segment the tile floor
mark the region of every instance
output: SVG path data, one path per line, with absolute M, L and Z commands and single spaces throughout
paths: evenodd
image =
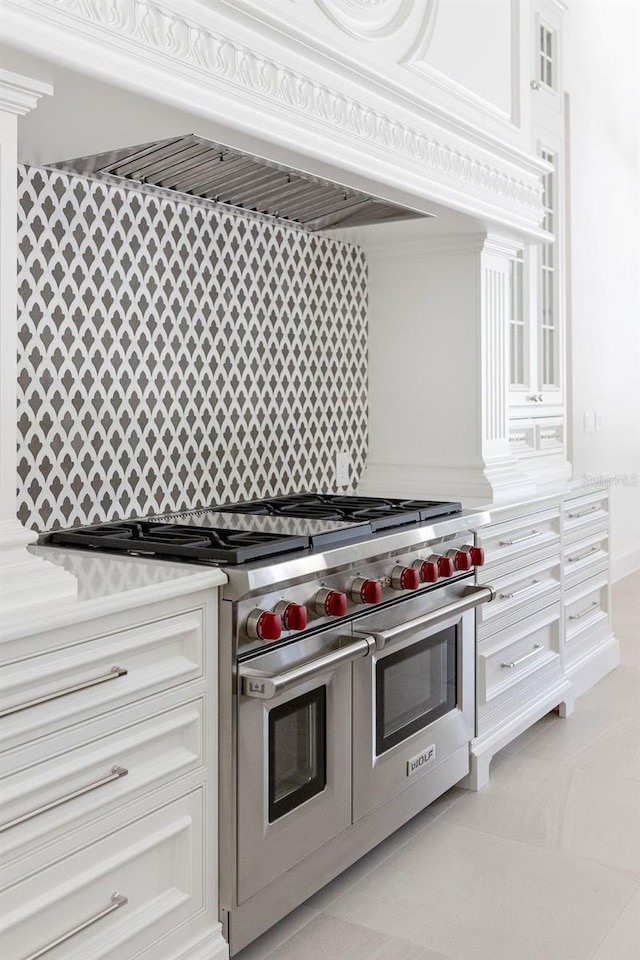
M 622 647 L 622 665 L 578 701 L 573 716 L 564 721 L 552 712 L 493 759 L 490 784 L 478 794 L 454 788 L 238 955 L 239 960 L 640 960 L 640 576 L 637 572 L 614 587 L 614 626 Z

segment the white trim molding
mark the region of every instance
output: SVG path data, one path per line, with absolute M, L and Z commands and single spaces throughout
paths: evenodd
M 490 143 L 484 135 L 475 140 L 469 128 L 455 130 L 434 122 L 420 104 L 397 96 L 384 85 L 324 55 L 303 56 L 301 45 L 227 6 L 213 9 L 190 0 L 3 0 L 3 28 L 5 41 L 40 56 L 157 98 L 224 123 L 241 132 L 281 146 L 297 145 L 315 159 L 335 158 L 336 165 L 389 186 L 513 228 L 538 240 L 543 213 L 541 173 L 540 161 L 516 148 Z
M 611 561 L 611 579 L 614 583 L 630 575 L 640 569 L 640 547 L 634 547 L 626 551 L 613 554 Z
M 0 601 L 3 617 L 16 609 L 75 596 L 77 592 L 76 579 L 70 574 L 30 553 L 28 547 L 38 537 L 34 532 L 25 530 L 16 518 L 16 441 L 17 351 L 16 292 L 17 151 L 18 119 L 36 106 L 40 97 L 54 92 L 50 86 L 0 68 L 0 320 L 1 342 L 0 381 L 0 447 L 2 454 L 0 469 Z
M 369 462 L 358 486 L 357 493 L 366 496 L 392 496 L 404 499 L 421 499 L 428 498 L 449 500 L 453 498 L 461 500 L 465 507 L 506 502 L 516 498 L 525 499 L 536 491 L 535 485 L 520 474 L 510 458 L 506 458 L 501 464 L 496 460 L 488 464 L 484 460 L 451 462 L 447 464 L 428 463 L 381 463 Z
M 510 105 L 509 110 L 502 109 L 427 63 L 427 53 L 431 41 L 436 19 L 435 15 L 436 9 L 432 8 L 431 17 L 425 20 L 423 27 L 415 43 L 401 62 L 406 68 L 456 99 L 489 117 L 497 120 L 516 130 L 519 122 L 520 53 L 519 49 L 520 33 L 520 11 L 519 0 L 511 0 L 510 6 L 511 18 L 511 25 L 509 37 L 511 45 L 511 64 L 512 76 L 510 88 Z

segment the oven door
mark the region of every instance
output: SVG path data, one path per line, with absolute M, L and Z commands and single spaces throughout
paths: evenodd
M 474 670 L 475 614 L 473 609 L 465 608 L 467 602 L 449 594 L 450 606 L 442 596 L 443 607 L 420 612 L 422 602 L 419 598 L 367 618 L 356 625 L 356 634 L 361 627 L 375 636 L 378 648 L 371 658 L 354 665 L 354 822 L 428 775 L 436 776 L 438 764 L 469 743 L 474 733 Z M 432 604 L 435 592 L 428 599 Z
M 239 664 L 240 686 L 238 712 L 237 763 L 237 794 L 238 904 L 242 902 L 348 827 L 351 821 L 351 662 L 368 656 L 375 645 L 373 638 L 344 636 L 329 633 L 303 640 Z

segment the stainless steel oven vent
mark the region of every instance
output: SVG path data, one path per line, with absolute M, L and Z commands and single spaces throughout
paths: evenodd
M 430 216 L 340 185 L 228 147 L 193 134 L 51 164 L 50 167 L 112 182 L 126 181 L 142 188 L 148 187 L 213 201 L 243 211 L 288 221 L 311 231 L 364 225 Z

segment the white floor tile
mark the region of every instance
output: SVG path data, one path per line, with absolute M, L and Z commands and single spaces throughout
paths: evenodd
M 287 942 L 268 956 L 268 960 L 449 960 L 445 956 L 411 943 L 338 918 L 321 915 L 313 920 Z
M 553 714 L 553 720 L 545 726 L 538 736 L 531 738 L 517 754 L 521 757 L 532 757 L 592 771 L 602 777 L 612 776 L 640 780 L 640 728 L 637 720 L 624 714 L 607 713 L 591 706 L 586 697 L 577 703 L 575 713 L 565 720 Z
M 299 907 L 270 929 L 259 938 L 234 956 L 234 960 L 264 960 L 306 925 L 318 916 L 318 911 L 304 905 Z
M 637 721 L 640 720 L 640 676 L 629 669 L 625 665 L 621 665 L 603 679 L 584 695 L 584 706 L 590 709 L 596 709 L 608 714 L 612 713 L 631 717 Z
M 640 960 L 640 888 L 635 893 L 611 929 L 594 954 L 592 960 Z
M 492 772 L 490 784 L 477 794 L 470 794 L 444 814 L 442 820 L 495 835 L 537 845 L 596 862 L 640 881 L 640 782 L 586 770 L 526 755 L 522 752 Z
M 482 960 L 585 960 L 610 929 L 636 888 L 633 881 L 595 863 L 447 823 L 442 818 L 427 827 L 325 911 L 331 915 L 413 942 L 451 957 Z

